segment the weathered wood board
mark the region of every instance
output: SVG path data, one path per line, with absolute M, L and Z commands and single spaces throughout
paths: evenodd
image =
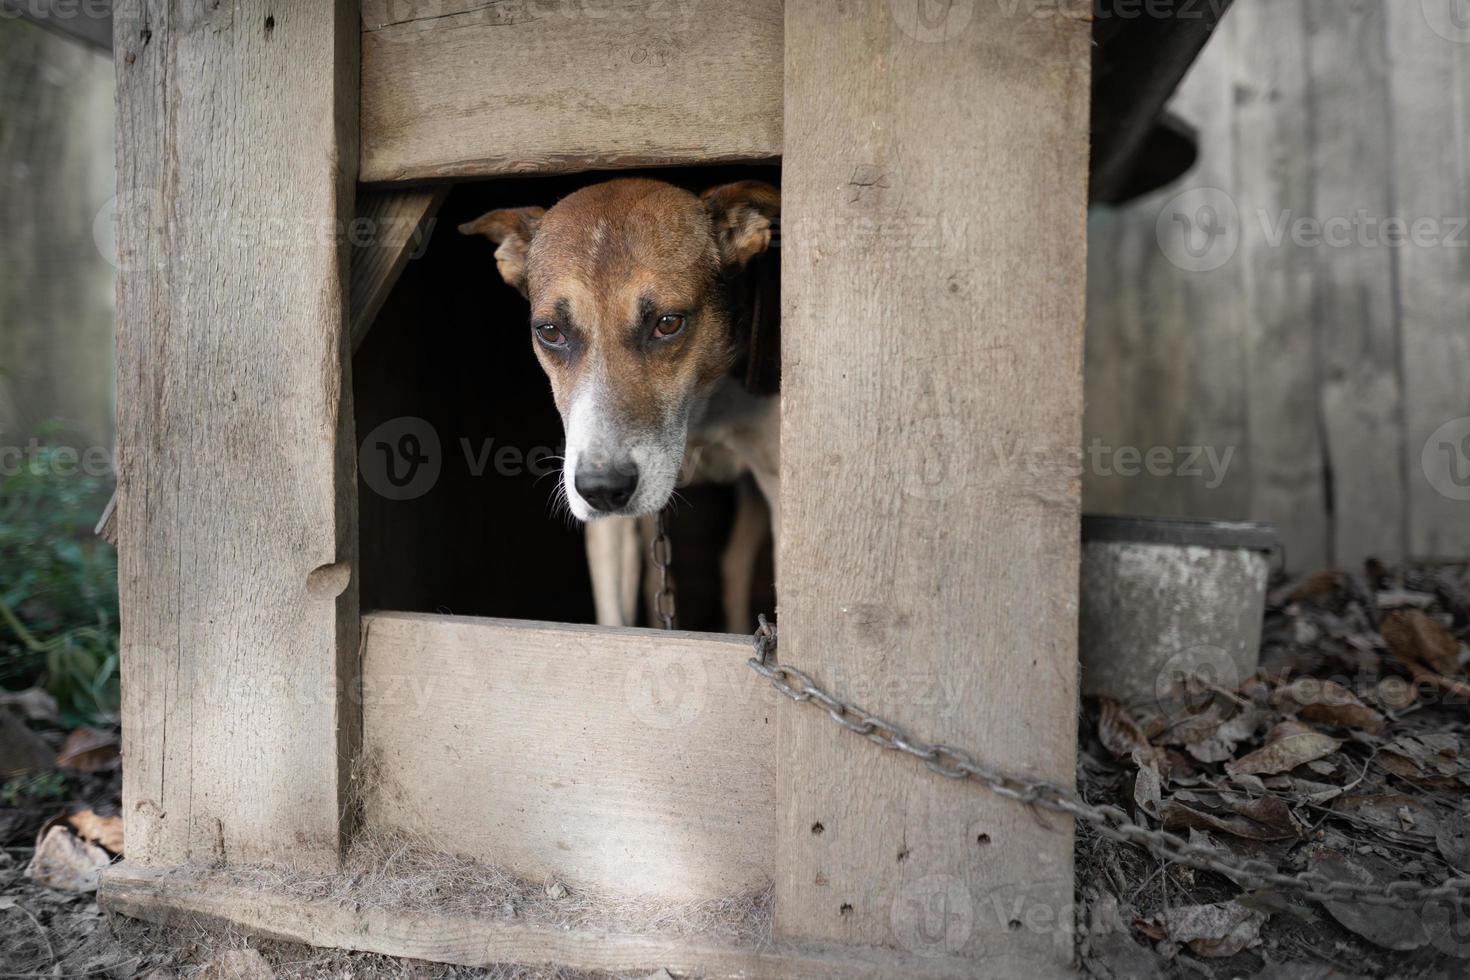
M 1307 103 L 1311 108 L 1311 214 L 1341 227 L 1313 249 L 1314 317 L 1318 337 L 1320 414 L 1326 456 L 1332 464 L 1333 556 L 1354 564 L 1369 556 L 1400 556 L 1407 552 L 1405 494 L 1407 480 L 1402 427 L 1402 379 L 1399 374 L 1393 250 L 1382 246 L 1353 247 L 1368 223 L 1390 213 L 1393 206 L 1391 184 L 1392 151 L 1385 136 L 1389 108 L 1384 26 L 1386 4 L 1376 0 L 1306 0 Z
M 932 22 L 910 7 L 869 1 L 786 5 L 786 151 L 783 162 L 783 536 L 779 555 L 781 659 L 921 738 L 962 746 L 1009 769 L 1070 783 L 1074 766 L 1083 312 L 1087 202 L 1090 35 L 1087 4 L 1048 8 L 1045 16 L 1010 16 L 993 5 L 956 4 Z M 1072 828 L 882 751 L 805 704 L 783 703 L 778 712 L 779 842 L 776 887 L 777 935 L 972 957 L 1008 956 L 1037 973 L 1060 967 L 1071 959 Z
M 775 712 L 778 695 L 747 666 L 750 642 L 741 637 L 379 612 L 366 617 L 363 664 L 365 828 L 370 831 L 408 831 L 446 850 L 507 868 L 523 876 L 590 885 L 611 893 L 679 899 L 714 899 L 758 892 L 771 881 L 775 856 Z
M 362 240 L 354 243 L 351 262 L 350 333 L 352 351 L 356 351 L 362 344 L 407 263 L 423 254 L 432 231 L 435 216 L 448 195 L 448 186 L 430 188 L 390 188 L 370 189 L 359 194 L 352 232 L 362 235 Z
M 1215 185 L 1234 189 L 1238 219 L 1243 223 L 1235 269 L 1211 274 L 1236 291 L 1245 313 L 1236 323 L 1203 325 L 1187 317 L 1183 331 L 1197 335 L 1202 329 L 1227 327 L 1236 331 L 1247 352 L 1246 366 L 1237 374 L 1221 374 L 1225 383 L 1240 386 L 1244 405 L 1235 406 L 1246 436 L 1233 455 L 1234 481 L 1248 487 L 1246 498 L 1194 499 L 1192 512 L 1201 516 L 1230 516 L 1269 521 L 1279 526 L 1284 559 L 1295 570 L 1317 569 L 1328 562 L 1329 517 L 1326 504 L 1323 432 L 1318 420 L 1318 332 L 1314 327 L 1313 255 L 1285 238 L 1277 243 L 1260 233 L 1260 214 L 1276 205 L 1309 200 L 1313 178 L 1309 160 L 1310 127 L 1307 106 L 1296 95 L 1305 92 L 1307 66 L 1300 54 L 1305 44 L 1305 23 L 1298 10 L 1246 1 L 1235 5 L 1225 22 L 1219 58 L 1230 67 L 1217 73 L 1232 91 L 1231 103 L 1212 119 L 1207 153 L 1229 161 L 1216 171 Z M 1218 448 L 1216 458 L 1222 460 L 1228 447 Z
M 1464 122 L 1470 114 L 1470 30 L 1453 17 L 1454 6 L 1385 3 L 1387 63 L 1391 72 L 1388 118 L 1394 175 L 1395 211 L 1403 218 L 1408 244 L 1395 250 L 1402 379 L 1408 552 L 1422 556 L 1455 558 L 1470 555 L 1470 228 L 1470 131 Z
M 1096 240 L 1090 253 L 1087 446 L 1132 447 L 1132 472 L 1120 474 L 1116 456 L 1086 457 L 1085 502 L 1088 510 L 1273 521 L 1281 526 L 1286 565 L 1295 573 L 1378 558 L 1464 556 L 1470 545 L 1470 360 L 1470 232 L 1465 228 L 1470 141 L 1461 120 L 1470 101 L 1470 35 L 1446 4 L 1320 1 L 1306 4 L 1237 0 L 1183 86 L 1172 108 L 1201 129 L 1201 164 L 1180 182 L 1126 208 L 1093 213 Z M 1167 452 L 1163 468 L 1151 473 L 1138 462 L 1159 448 Z M 1207 465 L 1181 470 L 1182 447 Z M 1189 249 L 1170 220 L 1190 220 Z M 1222 476 L 1204 453 L 1231 460 Z
M 642 0 L 626 3 L 527 3 L 448 0 L 408 3 L 391 0 L 362 0 L 362 180 L 369 183 L 775 158 L 781 153 L 782 95 L 781 83 L 782 0 L 749 0 L 739 3 L 691 3 Z
M 354 905 L 330 899 L 314 901 L 284 890 L 270 891 L 212 879 L 171 875 L 125 863 L 111 867 L 104 875 L 98 900 L 105 909 L 168 926 L 191 928 L 204 924 L 230 926 L 267 938 L 475 967 L 521 964 L 539 967 L 549 964 L 622 976 L 644 976 L 665 968 L 674 975 L 747 980 L 806 978 L 813 980 L 965 980 L 977 975 L 973 960 L 817 944 L 764 943 L 758 948 L 718 944 L 695 937 L 656 932 L 620 932 L 529 923 L 517 918 L 498 918 L 494 908 L 477 917 Z M 1071 971 L 1034 972 L 1024 963 L 999 957 L 984 964 L 989 976 L 1024 976 L 1041 980 L 1071 976 Z
M 118 108 L 118 528 L 122 642 L 124 802 L 130 860 L 155 867 L 194 861 L 336 867 L 347 762 L 354 752 L 355 714 L 343 709 L 358 642 L 356 591 L 349 572 L 356 540 L 345 242 L 331 232 L 352 216 L 355 169 L 357 9 L 353 2 L 188 4 L 135 0 L 119 5 L 114 17 Z

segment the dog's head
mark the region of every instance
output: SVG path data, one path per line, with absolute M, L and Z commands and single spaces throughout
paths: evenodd
M 501 276 L 529 300 L 533 349 L 549 377 L 568 440 L 562 478 L 571 510 L 578 519 L 655 513 L 664 507 L 678 479 L 691 423 L 697 421 L 713 388 L 729 371 L 739 352 L 732 336 L 731 284 L 752 258 L 768 247 L 779 210 L 779 191 L 752 180 L 718 187 L 697 196 L 667 183 L 645 179 L 619 179 L 579 189 L 548 210 L 532 207 L 495 210 L 459 227 L 462 233 L 484 235 L 497 245 L 495 256 Z

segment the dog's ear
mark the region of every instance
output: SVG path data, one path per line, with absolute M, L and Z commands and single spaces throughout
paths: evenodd
M 727 266 L 743 266 L 770 246 L 780 214 L 780 193 L 778 189 L 764 182 L 749 180 L 719 186 L 705 191 L 701 196 L 711 214 L 722 262 Z
M 493 210 L 472 221 L 459 225 L 459 232 L 466 235 L 482 235 L 498 246 L 494 254 L 500 274 L 506 283 L 520 291 L 523 296 L 527 296 L 526 265 L 529 246 L 545 210 L 539 206 Z

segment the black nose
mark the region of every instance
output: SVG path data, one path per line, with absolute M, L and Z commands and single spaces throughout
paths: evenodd
M 593 508 L 600 511 L 613 511 L 624 507 L 631 499 L 638 486 L 639 474 L 636 466 L 630 461 L 620 465 L 579 462 L 574 481 L 575 490 Z

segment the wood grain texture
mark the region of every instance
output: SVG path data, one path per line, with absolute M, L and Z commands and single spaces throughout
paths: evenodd
M 1409 225 L 1408 244 L 1396 249 L 1407 482 L 1408 551 L 1414 555 L 1446 557 L 1470 555 L 1470 487 L 1464 482 L 1470 463 L 1462 440 L 1470 435 L 1470 268 L 1470 233 L 1465 224 L 1470 214 L 1470 47 L 1435 33 L 1427 17 L 1434 13 L 1448 18 L 1450 7 L 1430 10 L 1390 2 L 1384 5 L 1390 73 L 1389 142 L 1393 153 L 1395 213 Z M 1417 225 L 1424 231 L 1416 242 L 1413 230 Z
M 422 255 L 432 231 L 434 218 L 448 194 L 448 186 L 432 188 L 381 188 L 364 190 L 358 197 L 352 233 L 364 236 L 352 249 L 350 313 L 351 348 L 355 352 L 361 345 L 408 261 Z
M 1179 461 L 1196 447 L 1228 464 L 1213 477 L 1178 479 L 1186 513 L 1241 519 L 1249 510 L 1251 452 L 1246 389 L 1242 383 L 1247 364 L 1246 297 L 1241 287 L 1241 264 L 1238 253 L 1221 268 L 1172 276 L 1159 275 L 1156 286 L 1175 291 L 1179 310 L 1188 312 L 1175 321 L 1176 341 L 1186 353 L 1174 372 L 1163 362 L 1160 373 L 1176 396 L 1182 438 L 1175 442 L 1145 443 L 1136 449 L 1145 454 L 1155 445 L 1170 446 Z M 1201 155 L 1187 186 L 1193 188 L 1219 188 L 1230 184 L 1237 160 L 1231 135 L 1234 80 L 1224 73 L 1209 73 L 1179 93 L 1176 109 L 1199 126 L 1201 144 L 1210 149 Z M 1166 205 L 1171 219 L 1181 210 L 1192 225 L 1189 236 L 1196 245 L 1203 240 L 1208 219 L 1200 206 L 1211 200 L 1189 192 Z M 1179 271 L 1169 264 L 1182 260 L 1174 243 L 1162 250 L 1155 245 L 1154 256 L 1172 271 Z M 1235 30 L 1231 16 L 1225 16 L 1212 41 L 1227 47 Z M 1157 413 L 1157 407 L 1148 403 L 1149 388 L 1140 391 L 1149 414 Z
M 679 899 L 724 897 L 757 892 L 771 881 L 774 856 L 774 691 L 748 668 L 749 640 L 737 637 L 379 612 L 364 619 L 364 754 L 368 769 L 365 826 L 370 830 L 404 830 L 426 836 L 442 849 L 513 869 L 520 875 L 593 885 L 605 891 Z
M 1392 152 L 1388 144 L 1388 99 L 1384 5 L 1380 0 L 1304 0 L 1313 180 L 1310 211 L 1323 225 L 1324 245 L 1314 248 L 1315 319 L 1321 368 L 1319 398 L 1327 462 L 1332 474 L 1333 556 L 1336 562 L 1354 566 L 1369 556 L 1398 556 L 1406 553 L 1406 473 L 1392 249 L 1360 244 L 1359 229 L 1373 235 L 1372 222 L 1390 213 Z
M 1452 466 L 1470 472 L 1463 440 L 1470 416 L 1470 334 L 1464 329 L 1470 255 L 1462 222 L 1470 208 L 1470 130 L 1463 122 L 1470 92 L 1463 35 L 1444 6 L 1369 2 L 1284 5 L 1268 0 L 1238 0 L 1182 87 L 1172 107 L 1201 128 L 1201 165 L 1179 183 L 1122 210 L 1100 209 L 1091 217 L 1096 246 L 1090 250 L 1087 439 L 1114 445 L 1158 446 L 1244 425 L 1245 435 L 1221 494 L 1199 494 L 1198 482 L 1170 472 L 1127 478 L 1086 469 L 1085 503 L 1088 510 L 1267 520 L 1280 524 L 1288 568 L 1301 572 L 1331 564 L 1354 565 L 1369 553 L 1384 559 L 1465 554 L 1470 527 Z M 1155 234 L 1160 205 L 1211 186 L 1227 196 L 1240 232 L 1237 250 L 1217 269 L 1197 273 L 1168 263 Z M 1239 476 L 1249 482 L 1243 505 L 1231 482 Z M 1190 279 L 1209 280 L 1208 290 L 1185 292 Z M 1227 354 L 1244 339 L 1245 362 Z M 1238 319 L 1218 315 L 1231 306 L 1244 308 Z
M 409 4 L 392 0 L 363 0 L 362 144 L 361 179 L 368 183 L 774 158 L 781 154 L 781 0 L 693 4 L 647 0 L 615 4 L 558 4 L 457 0 Z
M 977 975 L 974 960 L 905 955 L 883 950 L 849 949 L 826 944 L 767 944 L 756 950 L 658 934 L 617 933 L 530 925 L 515 919 L 478 918 L 355 906 L 335 901 L 314 901 L 282 892 L 261 890 L 210 879 L 207 872 L 166 874 L 125 863 L 105 871 L 98 900 L 106 910 L 165 925 L 191 927 L 202 923 L 230 925 L 268 938 L 475 967 L 490 967 L 499 964 L 556 965 L 623 976 L 642 976 L 663 968 L 680 977 L 863 980 L 888 980 L 899 977 L 921 980 L 959 980 Z M 1071 971 L 1032 972 L 1027 964 L 998 956 L 985 964 L 988 976 L 1064 977 Z
M 347 256 L 344 240 L 326 233 L 352 216 L 355 160 L 357 9 L 349 2 L 284 5 L 253 0 L 216 4 L 132 0 L 114 11 L 118 114 L 118 515 L 126 817 L 130 857 L 145 866 L 200 861 L 337 866 L 346 764 L 354 749 L 355 717 L 339 701 L 355 673 L 358 621 L 351 571 L 356 539 L 347 314 Z
M 1319 331 L 1315 329 L 1314 254 L 1287 236 L 1275 241 L 1262 230 L 1261 215 L 1274 229 L 1285 212 L 1298 213 L 1313 193 L 1304 22 L 1299 9 L 1243 1 L 1227 17 L 1218 53 L 1204 69 L 1227 80 L 1233 95 L 1217 142 L 1206 148 L 1206 154 L 1230 154 L 1233 163 L 1222 187 L 1230 187 L 1242 226 L 1234 287 L 1239 289 L 1246 316 L 1236 325 L 1247 348 L 1247 362 L 1233 380 L 1241 386 L 1248 440 L 1235 461 L 1249 481 L 1249 505 L 1230 516 L 1269 521 L 1279 526 L 1285 563 L 1295 572 L 1322 568 L 1330 562 L 1328 507 L 1322 425 L 1318 401 Z M 1180 329 L 1195 333 L 1202 325 L 1188 317 Z M 1204 510 L 1201 516 L 1227 516 Z
M 1011 17 L 994 5 L 955 5 L 937 26 L 902 5 L 870 1 L 787 4 L 786 11 L 786 152 L 783 163 L 783 534 L 780 551 L 781 657 L 842 694 L 924 738 L 963 746 L 1010 769 L 1070 783 L 1074 762 L 1082 365 L 1090 36 L 1086 5 Z M 1004 953 L 1040 973 L 1062 966 L 1071 958 L 1072 828 L 890 756 L 803 705 L 783 703 L 778 712 L 780 814 L 776 911 L 778 935 L 982 958 Z

